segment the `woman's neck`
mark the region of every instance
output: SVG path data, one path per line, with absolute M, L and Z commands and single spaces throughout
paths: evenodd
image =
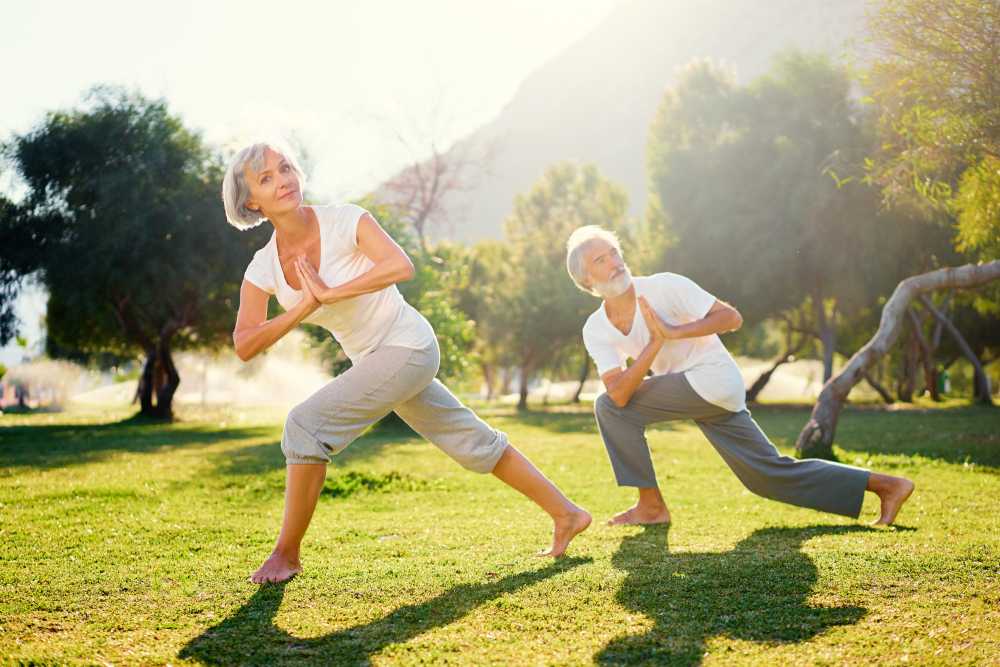
M 311 232 L 310 218 L 307 207 L 303 205 L 289 212 L 276 216 L 268 218 L 274 227 L 279 243 L 285 248 L 300 246 L 308 240 Z

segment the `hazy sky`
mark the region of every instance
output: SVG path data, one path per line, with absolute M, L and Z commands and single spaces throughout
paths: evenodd
M 213 143 L 229 146 L 255 134 L 275 132 L 290 136 L 306 147 L 311 157 L 313 193 L 340 199 L 361 195 L 409 159 L 398 133 L 423 151 L 433 137 L 441 147 L 495 117 L 523 79 L 533 70 L 590 30 L 621 0 L 565 0 L 485 2 L 478 0 L 369 0 L 354 2 L 196 2 L 184 0 L 169 2 L 123 1 L 6 3 L 2 11 L 0 140 L 37 124 L 46 111 L 76 105 L 87 88 L 98 83 L 124 84 L 167 99 L 170 108 Z M 37 338 L 37 320 L 42 308 L 37 296 L 21 305 L 30 338 Z M 0 351 L 0 363 L 13 363 L 21 356 L 9 348 Z

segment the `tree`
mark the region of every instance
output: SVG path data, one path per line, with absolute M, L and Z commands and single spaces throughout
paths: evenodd
M 911 302 L 918 297 L 927 306 L 925 293 L 944 288 L 966 288 L 978 286 L 1000 278 L 1000 259 L 983 264 L 941 269 L 906 279 L 899 284 L 883 310 L 879 329 L 869 342 L 853 355 L 843 371 L 826 383 L 807 423 L 797 438 L 796 449 L 800 456 L 810 457 L 833 458 L 832 445 L 839 415 L 850 389 L 864 377 L 864 373 L 876 363 L 893 345 L 900 332 Z
M 704 61 L 687 66 L 674 89 L 667 92 L 651 128 L 648 153 L 651 186 L 650 235 L 664 240 L 658 264 L 688 275 L 714 294 L 737 305 L 750 325 L 773 316 L 786 321 L 788 346 L 777 363 L 791 356 L 800 343 L 791 333 L 805 334 L 820 342 L 826 380 L 831 376 L 838 329 L 860 315 L 864 308 L 915 268 L 933 261 L 933 253 L 945 243 L 927 243 L 935 231 L 931 225 L 904 225 L 897 215 L 879 214 L 878 193 L 855 177 L 873 140 L 871 123 L 851 96 L 848 74 L 825 56 L 791 52 L 778 56 L 769 74 L 741 89 L 728 73 Z
M 1000 257 L 1000 69 L 997 65 L 1000 39 L 1000 3 L 995 0 L 895 0 L 881 3 L 871 18 L 871 34 L 877 56 L 865 79 L 879 115 L 881 148 L 869 162 L 869 177 L 881 187 L 886 203 L 943 210 L 956 218 L 959 249 L 980 252 L 984 260 Z
M 487 399 L 492 399 L 503 383 L 499 375 L 500 369 L 515 365 L 517 361 L 512 351 L 511 329 L 509 325 L 509 315 L 513 298 L 513 275 L 515 271 L 511 247 L 506 243 L 494 240 L 484 240 L 470 247 L 462 260 L 465 267 L 460 281 L 452 286 L 457 305 L 475 324 L 474 357 L 479 364 L 487 392 Z
M 578 166 L 568 163 L 560 163 L 549 167 L 530 191 L 517 197 L 513 212 L 505 223 L 505 238 L 511 249 L 509 282 L 510 292 L 507 320 L 510 333 L 510 345 L 520 370 L 519 409 L 527 408 L 528 382 L 534 374 L 563 360 L 568 345 L 579 343 L 582 327 L 587 315 L 597 307 L 599 301 L 577 289 L 565 271 L 565 244 L 572 231 L 580 226 L 595 224 L 625 235 L 627 197 L 622 188 L 605 179 L 593 165 Z
M 106 353 L 146 357 L 137 391 L 142 415 L 164 419 L 172 418 L 172 399 L 181 380 L 171 357 L 175 349 L 212 348 L 229 342 L 235 316 L 239 282 L 248 256 L 260 242 L 260 232 L 239 234 L 226 224 L 218 193 L 223 173 L 220 158 L 168 111 L 166 103 L 116 88 L 98 87 L 90 91 L 82 108 L 49 113 L 32 131 L 13 137 L 4 149 L 27 194 L 3 217 L 4 264 L 25 271 L 39 271 L 50 298 L 45 322 L 52 348 L 87 355 Z

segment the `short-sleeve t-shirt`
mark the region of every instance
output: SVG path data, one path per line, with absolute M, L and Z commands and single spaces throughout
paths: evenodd
M 697 394 L 708 402 L 734 412 L 745 410 L 745 391 L 742 376 L 736 363 L 716 334 L 706 336 L 666 341 L 650 367 L 654 374 L 683 373 Z M 717 299 L 690 279 L 678 274 L 665 272 L 648 276 L 632 278 L 637 297 L 644 296 L 654 311 L 668 324 L 679 325 L 703 319 Z M 587 351 L 596 364 L 599 375 L 624 366 L 627 358 L 637 359 L 651 338 L 648 329 L 637 304 L 631 329 L 626 336 L 609 321 L 603 303 L 588 319 L 583 327 L 583 338 Z
M 433 344 L 435 335 L 431 326 L 423 316 L 405 301 L 394 284 L 383 289 L 319 307 L 303 321 L 324 327 L 331 332 L 353 363 L 378 347 L 390 345 L 421 349 Z M 371 269 L 374 264 L 357 246 L 357 226 L 366 209 L 353 204 L 312 206 L 318 220 L 320 236 L 320 264 L 318 272 L 323 281 L 331 287 L 351 281 Z M 288 311 L 302 300 L 302 292 L 287 285 L 277 252 L 276 237 L 273 233 L 267 244 L 256 252 L 246 270 L 244 278 L 269 294 L 275 295 L 281 307 Z

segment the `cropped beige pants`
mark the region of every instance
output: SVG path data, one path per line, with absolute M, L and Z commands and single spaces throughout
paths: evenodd
M 281 445 L 287 464 L 329 463 L 332 456 L 343 450 L 369 426 L 393 411 L 415 431 L 438 447 L 464 467 L 475 472 L 490 473 L 508 445 L 506 434 L 489 426 L 464 405 L 435 377 L 440 364 L 440 352 L 436 341 L 422 350 L 390 345 L 377 348 L 292 410 L 286 420 Z

